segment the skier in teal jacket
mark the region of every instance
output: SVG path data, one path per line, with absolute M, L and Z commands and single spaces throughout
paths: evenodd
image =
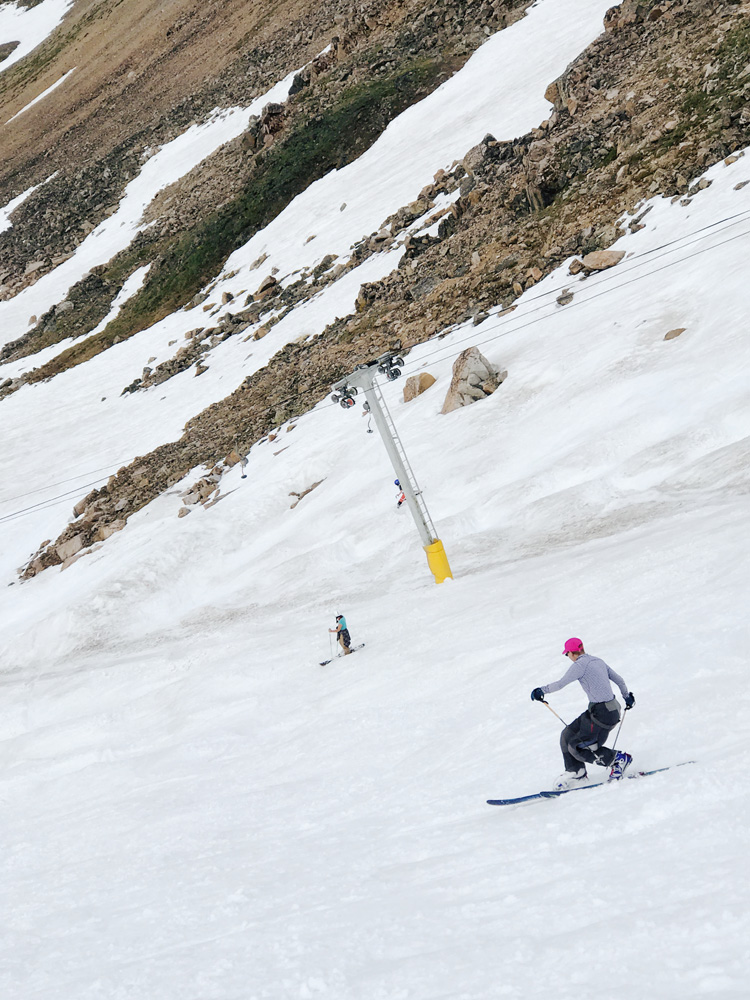
M 344 615 L 336 615 L 336 628 L 328 630 L 331 633 L 336 633 L 340 644 L 345 655 L 351 654 L 350 644 L 351 646 L 351 640 Z

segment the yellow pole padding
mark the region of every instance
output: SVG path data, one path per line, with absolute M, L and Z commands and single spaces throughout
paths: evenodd
M 442 543 L 439 539 L 424 547 L 424 549 L 427 555 L 428 565 L 435 578 L 436 583 L 441 583 L 448 577 L 453 578 L 449 563 Z

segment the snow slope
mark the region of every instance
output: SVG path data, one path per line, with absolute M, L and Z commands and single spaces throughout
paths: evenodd
M 540 95 L 573 57 L 601 32 L 602 17 L 609 4 L 600 0 L 548 0 L 535 6 L 525 18 L 489 39 L 455 77 L 395 121 L 361 159 L 310 186 L 274 222 L 229 258 L 223 275 L 213 284 L 210 302 L 219 303 L 225 290 L 236 296 L 255 288 L 274 265 L 279 268 L 279 278 L 313 265 L 329 252 L 342 252 L 416 195 L 440 166 L 447 167 L 489 132 L 508 139 L 536 125 L 550 108 Z M 36 491 L 31 499 L 57 504 L 57 484 L 81 473 L 73 503 L 97 481 L 87 473 L 96 468 L 103 482 L 109 473 L 162 443 L 179 438 L 185 422 L 211 403 L 224 398 L 288 342 L 319 332 L 336 318 L 352 312 L 360 284 L 378 280 L 396 267 L 401 250 L 374 256 L 276 325 L 270 334 L 251 346 L 234 338 L 212 354 L 209 371 L 198 380 L 190 370 L 160 386 L 158 395 L 138 393 L 121 399 L 121 391 L 147 366 L 163 362 L 181 347 L 186 333 L 207 320 L 203 311 L 184 310 L 49 383 L 27 386 L 3 401 L 3 418 L 15 431 L 15 447 L 0 454 L 0 482 L 13 481 L 19 453 L 23 455 L 25 490 L 0 488 L 0 513 L 26 509 L 12 505 L 22 492 Z M 13 298 L 0 303 L 0 337 L 7 343 L 27 331 L 30 316 L 39 317 L 85 273 L 126 247 L 140 229 L 142 212 L 161 188 L 174 181 L 236 135 L 267 101 L 283 100 L 294 78 L 294 72 L 247 108 L 218 112 L 157 151 L 127 188 L 118 211 L 91 232 L 74 256 Z M 64 497 L 61 506 L 41 507 L 25 516 L 28 533 L 14 530 L 0 557 L 0 572 L 13 572 L 45 538 L 59 535 L 69 503 Z M 51 359 L 55 348 L 0 368 L 0 383 Z M 230 303 L 207 314 L 216 324 L 224 311 L 237 309 Z M 269 254 L 260 273 L 251 265 L 262 253 Z M 313 224 L 318 237 L 308 243 Z M 533 63 L 522 54 L 535 51 Z
M 45 1000 L 247 1000 L 326 997 L 330 1000 L 493 1000 L 498 997 L 569 1000 L 593 991 L 609 1000 L 739 998 L 747 994 L 749 925 L 745 871 L 748 781 L 742 766 L 750 594 L 748 344 L 743 328 L 750 199 L 750 154 L 707 171 L 711 185 L 686 205 L 655 198 L 642 230 L 618 241 L 628 256 L 613 270 L 581 280 L 560 269 L 524 295 L 516 312 L 423 344 L 408 355 L 405 375 L 428 369 L 438 382 L 417 400 L 404 405 L 399 382 L 382 387 L 452 564 L 455 580 L 434 586 L 407 510 L 396 510 L 386 452 L 360 415 L 327 402 L 251 451 L 245 481 L 236 467 L 224 480 L 225 500 L 178 520 L 179 489 L 152 502 L 92 556 L 4 591 L 0 614 L 4 915 L 0 988 L 3 997 Z M 143 447 L 149 420 L 166 438 L 199 400 L 199 387 L 217 367 L 227 380 L 236 358 L 218 349 L 202 379 L 180 378 L 138 396 L 137 409 L 121 410 L 117 439 L 92 405 L 103 379 L 125 385 L 139 356 L 167 332 L 145 333 L 83 367 L 52 407 L 51 384 L 24 388 L 0 405 L 17 492 L 39 488 L 39 439 L 54 483 L 70 477 Z M 490 808 L 484 799 L 546 788 L 560 767 L 556 718 L 529 699 L 530 690 L 563 674 L 562 642 L 574 634 L 622 673 L 638 699 L 619 737 L 641 768 L 694 759 L 696 764 L 650 778 L 512 809 Z M 439 414 L 455 354 L 472 343 L 509 376 L 492 398 L 446 416 Z M 0 522 L 3 582 L 10 584 L 16 551 L 35 547 L 44 516 L 60 524 L 60 507 Z M 329 653 L 328 628 L 342 611 L 363 651 L 320 668 Z M 577 685 L 550 698 L 568 721 L 585 707 Z M 58 432 L 34 439 L 45 401 Z M 320 479 L 321 485 L 290 510 L 291 497 Z M 569 306 L 555 303 L 562 286 L 575 293 Z

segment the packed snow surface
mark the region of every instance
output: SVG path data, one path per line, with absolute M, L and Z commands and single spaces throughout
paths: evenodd
M 2 877 L 5 895 L 0 994 L 13 1000 L 279 1000 L 324 997 L 334 1000 L 573 1000 L 593 991 L 609 1000 L 746 997 L 750 932 L 745 854 L 750 805 L 743 761 L 750 587 L 748 343 L 744 328 L 750 225 L 750 154 L 707 171 L 712 185 L 684 203 L 654 198 L 641 230 L 617 241 L 626 256 L 616 268 L 581 280 L 562 267 L 525 294 L 512 314 L 459 328 L 410 352 L 404 375 L 430 371 L 437 383 L 406 405 L 400 381 L 382 386 L 456 577 L 436 587 L 407 509 L 396 510 L 392 471 L 359 406 L 348 412 L 328 401 L 250 450 L 245 480 L 238 465 L 222 480 L 222 502 L 179 519 L 180 487 L 156 499 L 94 553 L 19 586 L 14 571 L 42 539 L 59 533 L 83 484 L 178 432 L 185 419 L 292 336 L 316 331 L 356 293 L 356 284 L 308 303 L 305 324 L 245 345 L 231 339 L 213 350 L 200 380 L 190 372 L 132 397 L 118 393 L 184 322 L 178 315 L 47 384 L 27 386 L 0 403 L 4 439 L 0 507 L 0 677 L 3 686 Z M 621 673 L 637 698 L 617 742 L 643 770 L 690 760 L 696 763 L 650 777 L 518 807 L 492 808 L 484 800 L 547 789 L 561 768 L 558 721 L 529 691 L 563 674 L 562 644 L 573 634 Z M 474 344 L 509 377 L 489 399 L 442 417 L 439 413 L 457 353 Z M 362 651 L 328 663 L 334 617 L 341 612 Z M 586 706 L 575 684 L 549 699 L 568 722 Z M 295 495 L 321 482 L 292 509 Z

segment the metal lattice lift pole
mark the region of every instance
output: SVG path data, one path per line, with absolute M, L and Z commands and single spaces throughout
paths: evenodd
M 353 373 L 335 384 L 332 399 L 346 409 L 355 405 L 354 397 L 360 389 L 365 393 L 366 404 L 380 434 L 422 541 L 423 547 L 427 555 L 428 565 L 439 584 L 452 575 L 442 542 L 437 536 L 429 512 L 380 388 L 375 380 L 378 374 L 383 374 L 389 381 L 400 377 L 403 360 L 390 351 L 375 361 L 357 367 Z

